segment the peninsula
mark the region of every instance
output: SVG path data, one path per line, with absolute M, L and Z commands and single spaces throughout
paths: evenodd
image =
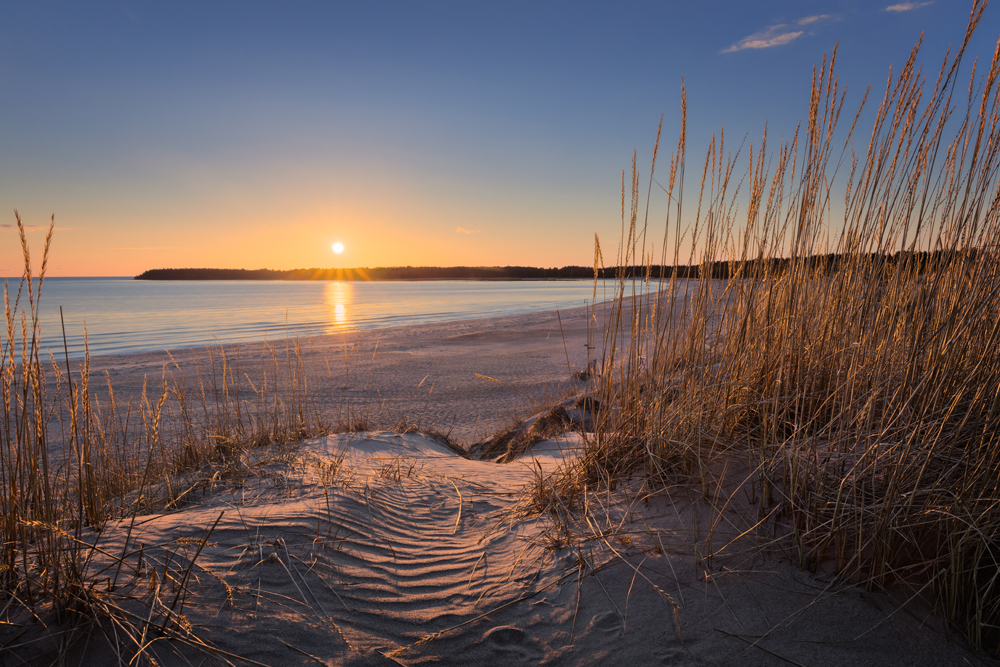
M 698 278 L 706 268 L 713 279 L 725 279 L 761 269 L 760 264 L 768 264 L 767 270 L 776 275 L 785 273 L 790 266 L 789 258 L 772 258 L 741 261 L 715 261 L 700 265 L 638 265 L 602 267 L 568 266 L 557 268 L 513 266 L 396 267 L 356 268 L 312 268 L 292 270 L 205 268 L 150 269 L 136 276 L 134 280 L 189 281 L 230 280 L 353 280 L 373 281 L 396 280 L 495 280 L 500 281 L 573 279 L 670 278 Z M 905 251 L 892 254 L 870 253 L 867 258 L 871 267 L 892 268 L 902 261 L 920 273 L 948 266 L 953 260 L 968 261 L 968 256 L 975 256 L 976 249 L 960 256 L 954 251 Z M 797 259 L 813 271 L 838 271 L 844 255 L 832 253 L 804 256 Z

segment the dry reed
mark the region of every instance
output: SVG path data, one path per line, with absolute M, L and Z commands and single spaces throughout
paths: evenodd
M 697 266 L 697 272 L 656 274 L 648 240 L 649 195 L 643 212 L 634 157 L 630 190 L 622 188 L 622 240 L 618 266 L 647 265 L 646 281 L 628 278 L 623 268 L 606 314 L 600 375 L 591 380 L 591 392 L 604 408 L 586 453 L 565 477 L 539 482 L 534 503 L 563 515 L 582 488 L 614 487 L 622 477 L 643 470 L 648 488 L 695 479 L 709 498 L 718 484 L 719 462 L 741 462 L 760 517 L 780 517 L 804 566 L 826 561 L 844 576 L 871 586 L 912 585 L 915 590 L 928 582 L 941 611 L 976 646 L 1000 647 L 1000 40 L 987 67 L 973 65 L 963 87 L 963 59 L 987 3 L 975 0 L 963 41 L 928 81 L 919 65 L 919 42 L 899 73 L 890 73 L 862 154 L 854 153 L 868 92 L 847 128 L 840 122 L 845 96 L 835 74 L 836 50 L 814 72 L 807 122 L 791 139 L 775 142 L 765 132 L 758 146 L 740 146 L 734 152 L 722 132 L 712 138 L 701 173 L 697 209 L 693 217 L 684 210 L 686 96 L 682 104 L 681 133 L 666 179 L 654 181 L 659 132 L 649 182 L 658 183 L 669 200 L 659 264 Z M 595 269 L 603 253 L 597 241 Z
M 296 338 L 279 345 L 265 345 L 253 376 L 243 370 L 245 359 L 239 349 L 209 348 L 191 371 L 172 362 L 155 380 L 145 380 L 140 394 L 123 401 L 107 378 L 106 388 L 95 384 L 88 354 L 72 363 L 63 341 L 63 359 L 44 355 L 40 325 L 40 308 L 52 231 L 50 223 L 39 273 L 35 277 L 24 227 L 15 211 L 24 260 L 23 274 L 15 289 L 4 285 L 6 333 L 0 342 L 0 376 L 3 406 L 0 424 L 0 562 L 0 624 L 17 627 L 10 619 L 29 617 L 42 621 L 61 637 L 62 657 L 88 635 L 88 627 L 113 628 L 115 648 L 137 660 L 153 660 L 146 651 L 148 634 L 171 637 L 183 645 L 211 652 L 181 621 L 174 609 L 186 594 L 186 582 L 200 549 L 178 576 L 174 602 L 165 616 L 151 608 L 146 620 L 121 607 L 122 600 L 156 599 L 160 588 L 146 590 L 143 564 L 152 557 L 126 538 L 121 553 L 107 553 L 101 543 L 101 530 L 109 520 L 124 518 L 129 526 L 139 513 L 177 507 L 219 483 L 240 485 L 273 461 L 293 454 L 293 444 L 315 434 L 352 430 L 375 424 L 371 401 L 353 402 L 347 399 L 334 409 L 322 409 L 304 361 L 303 342 Z M 109 571 L 107 558 L 117 562 Z

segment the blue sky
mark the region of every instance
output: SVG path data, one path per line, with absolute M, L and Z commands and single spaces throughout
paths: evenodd
M 727 137 L 758 139 L 766 121 L 772 135 L 790 135 L 806 112 L 812 68 L 839 42 L 839 77 L 848 88 L 848 109 L 857 104 L 867 84 L 882 88 L 891 65 L 899 66 L 923 31 L 925 64 L 935 72 L 946 47 L 961 41 L 971 3 L 826 0 L 742 1 L 707 0 L 699 3 L 391 2 L 7 3 L 0 12 L 0 209 L 0 225 L 12 224 L 15 207 L 28 225 L 43 225 L 56 213 L 51 275 L 132 275 L 148 268 L 193 266 L 268 267 L 501 264 L 554 266 L 592 262 L 594 233 L 613 248 L 620 226 L 619 183 L 635 148 L 645 174 L 661 112 L 667 148 L 676 145 L 682 76 L 688 87 L 690 164 L 701 162 L 710 134 L 725 125 Z M 1000 28 L 1000 7 L 988 8 L 970 55 L 990 56 Z M 15 230 L 0 226 L 0 275 L 17 275 L 20 261 Z M 336 257 L 329 248 L 341 240 L 348 250 Z M 30 242 L 40 249 L 41 231 L 31 231 Z

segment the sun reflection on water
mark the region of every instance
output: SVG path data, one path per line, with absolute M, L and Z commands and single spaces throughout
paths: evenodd
M 348 306 L 352 303 L 353 288 L 349 281 L 333 281 L 326 284 L 325 291 L 325 295 L 326 301 L 330 309 L 330 325 L 335 329 L 340 329 L 345 328 L 348 324 Z

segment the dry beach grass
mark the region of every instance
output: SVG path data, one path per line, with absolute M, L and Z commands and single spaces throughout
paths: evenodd
M 807 124 L 792 139 L 729 150 L 721 132 L 705 158 L 694 223 L 682 223 L 686 136 L 683 128 L 663 186 L 669 201 L 661 258 L 649 251 L 650 194 L 643 208 L 637 167 L 622 194 L 622 238 L 616 265 L 700 265 L 699 278 L 618 279 L 613 299 L 594 312 L 597 367 L 577 368 L 581 393 L 553 408 L 557 395 L 533 418 L 479 443 L 473 452 L 503 461 L 468 460 L 409 418 L 379 432 L 378 385 L 332 409 L 322 403 L 303 342 L 268 347 L 252 378 L 229 349 L 215 350 L 190 374 L 170 364 L 129 402 L 92 385 L 89 363 L 43 358 L 36 325 L 49 241 L 36 282 L 23 232 L 25 275 L 18 289 L 6 291 L 6 335 L 0 357 L 4 409 L 0 461 L 0 648 L 24 664 L 47 664 L 66 658 L 176 664 L 205 659 L 225 664 L 402 663 L 508 660 L 592 663 L 615 657 L 662 663 L 831 664 L 904 655 L 916 665 L 981 660 L 926 629 L 956 631 L 972 646 L 994 653 L 1000 646 L 1000 449 L 995 436 L 1000 418 L 1000 258 L 1000 41 L 991 63 L 960 78 L 965 47 L 986 6 L 976 1 L 962 45 L 947 56 L 928 90 L 914 50 L 904 69 L 889 78 L 862 156 L 854 153 L 859 111 L 847 132 L 837 128 L 844 102 L 832 58 L 816 69 Z M 834 207 L 836 175 L 845 177 L 842 220 Z M 906 616 L 934 608 L 944 622 Z M 730 262 L 727 278 L 711 275 L 719 261 Z
M 968 641 L 995 652 L 1000 646 L 1000 559 L 995 536 L 1000 530 L 1000 470 L 998 466 L 1000 274 L 1000 41 L 990 63 L 971 68 L 966 88 L 960 75 L 965 49 L 986 5 L 976 1 L 963 42 L 928 83 L 917 64 L 919 43 L 902 69 L 888 79 L 863 155 L 853 152 L 860 109 L 848 132 L 837 131 L 844 100 L 834 70 L 835 54 L 815 71 L 808 122 L 795 137 L 772 148 L 766 133 L 759 144 L 730 153 L 721 133 L 712 144 L 702 170 L 697 214 L 690 228 L 676 229 L 681 219 L 685 137 L 683 131 L 664 188 L 675 211 L 668 213 L 664 240 L 674 239 L 674 264 L 681 264 L 679 238 L 695 239 L 689 262 L 703 266 L 701 281 L 670 280 L 649 300 L 633 300 L 631 311 L 620 306 L 636 283 L 621 279 L 618 300 L 604 334 L 603 373 L 593 395 L 607 408 L 586 453 L 562 480 L 544 482 L 561 493 L 541 493 L 548 508 L 558 496 L 562 513 L 587 485 L 613 486 L 632 470 L 643 469 L 646 494 L 682 479 L 696 479 L 706 497 L 715 498 L 738 475 L 755 508 L 754 532 L 787 533 L 788 545 L 804 568 L 826 562 L 845 578 L 874 587 L 901 585 L 926 595 Z M 654 262 L 645 252 L 649 211 L 641 211 L 638 177 L 634 166 L 629 208 L 623 189 L 623 239 L 618 265 Z M 833 213 L 836 172 L 846 173 L 842 220 Z M 718 261 L 732 262 L 728 280 L 711 280 L 710 269 Z

